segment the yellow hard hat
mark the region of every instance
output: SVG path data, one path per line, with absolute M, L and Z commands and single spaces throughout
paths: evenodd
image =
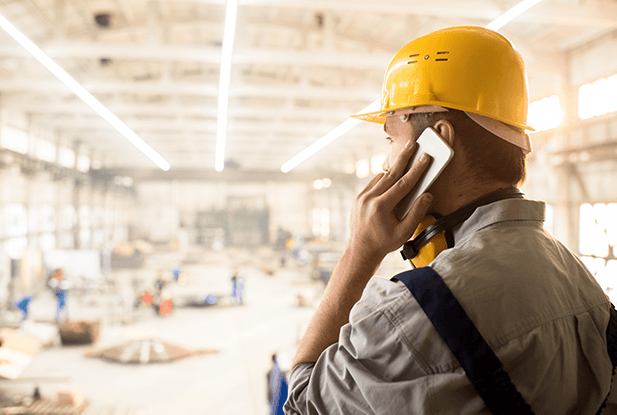
M 437 106 L 469 112 L 491 118 L 509 125 L 533 131 L 527 124 L 528 102 L 528 87 L 526 73 L 522 57 L 509 40 L 497 32 L 480 27 L 468 26 L 443 29 L 421 37 L 403 46 L 391 60 L 384 77 L 380 110 L 351 116 L 367 121 L 384 124 L 386 113 L 406 108 L 428 105 Z

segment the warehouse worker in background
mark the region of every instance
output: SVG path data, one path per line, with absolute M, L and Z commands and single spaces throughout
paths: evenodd
M 382 173 L 375 176 L 357 196 L 351 214 L 351 236 L 295 355 L 285 410 L 287 414 L 468 414 L 485 413 L 596 414 L 610 390 L 612 364 L 607 351 L 606 331 L 612 306 L 592 275 L 570 251 L 543 229 L 545 203 L 525 199 L 516 186 L 525 180 L 525 156 L 531 149 L 527 123 L 528 93 L 523 59 L 508 39 L 496 32 L 478 27 L 455 27 L 428 34 L 404 46 L 393 58 L 385 74 L 380 112 L 356 115 L 361 119 L 384 124 L 391 151 Z M 427 192 L 418 198 L 402 221 L 393 212 L 394 207 L 413 188 L 431 160 L 420 160 L 404 173 L 417 145 L 415 141 L 427 127 L 433 127 L 455 152 L 451 161 Z M 418 267 L 389 280 L 373 277 L 385 256 L 405 244 L 405 255 Z M 428 212 L 437 220 L 432 226 L 439 240 L 406 244 Z M 423 249 L 434 249 L 436 257 L 427 259 Z

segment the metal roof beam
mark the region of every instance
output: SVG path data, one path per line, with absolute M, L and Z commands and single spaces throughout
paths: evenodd
M 433 0 L 429 2 L 422 0 L 405 0 L 389 1 L 387 5 L 371 0 L 315 0 L 311 1 L 301 0 L 239 0 L 239 7 L 264 7 L 299 8 L 311 10 L 334 10 L 347 13 L 351 11 L 368 13 L 427 16 L 457 20 L 466 19 L 475 20 L 482 24 L 482 20 L 491 21 L 507 10 L 498 6 L 495 1 L 485 0 L 475 0 L 463 2 L 459 0 Z M 553 25 L 584 26 L 598 26 L 615 27 L 617 23 L 617 4 L 599 0 L 588 0 L 569 7 L 558 2 L 545 2 L 538 5 L 517 18 L 517 22 L 538 23 Z M 199 3 L 224 5 L 226 0 L 171 0 L 178 2 L 184 2 L 191 1 Z
M 354 88 L 347 89 L 315 88 L 303 87 L 291 85 L 287 86 L 253 85 L 239 85 L 235 83 L 230 89 L 230 97 L 239 98 L 255 98 L 308 99 L 341 101 L 359 100 L 370 102 L 374 100 L 379 93 L 379 88 L 368 88 L 361 90 Z M 106 94 L 131 93 L 143 95 L 167 95 L 171 96 L 182 95 L 218 97 L 218 84 L 206 84 L 198 82 L 182 82 L 172 83 L 161 81 L 129 82 L 107 81 L 87 81 L 82 81 L 82 86 L 92 94 Z M 0 80 L 0 91 L 7 92 L 16 92 L 23 91 L 68 93 L 68 88 L 58 81 L 51 79 L 43 80 L 18 77 Z
M 221 51 L 220 47 L 179 46 L 160 44 L 115 45 L 84 41 L 76 42 L 52 42 L 42 46 L 42 50 L 53 59 L 64 58 L 86 58 L 99 59 L 104 58 L 134 60 L 196 62 L 220 64 Z M 376 69 L 383 70 L 391 58 L 391 53 L 373 53 L 367 54 L 332 52 L 307 53 L 302 51 L 272 50 L 244 50 L 240 49 L 234 51 L 232 61 L 234 65 L 250 64 L 302 66 L 345 67 Z M 27 57 L 31 55 L 18 45 L 4 45 L 0 51 L 0 57 L 12 57 L 19 56 Z
M 108 110 L 121 117 L 142 114 L 146 115 L 179 116 L 199 116 L 216 118 L 217 110 L 216 106 L 169 104 L 115 104 L 107 105 Z M 305 108 L 286 108 L 282 109 L 257 107 L 253 108 L 248 107 L 236 108 L 231 107 L 229 113 L 229 117 L 282 118 L 293 118 L 297 121 L 303 119 L 338 120 L 350 114 L 342 109 L 336 110 Z M 11 108 L 35 115 L 62 114 L 93 114 L 92 109 L 78 102 L 70 103 L 51 102 L 47 104 L 30 104 L 26 103 L 16 104 L 10 103 Z
M 147 131 L 151 131 L 175 133 L 190 131 L 202 133 L 216 133 L 216 120 L 203 120 L 205 121 L 186 119 L 162 120 L 157 119 L 143 120 L 133 118 L 127 119 L 122 120 L 132 129 L 139 134 L 142 133 L 145 137 Z M 69 117 L 39 116 L 32 116 L 32 121 L 43 126 L 57 128 L 67 131 L 91 131 L 95 130 L 110 131 L 115 131 L 110 125 L 103 120 L 92 117 Z M 274 126 L 264 123 L 239 120 L 235 120 L 229 129 L 231 134 L 248 130 L 267 130 L 269 134 L 290 134 L 297 135 L 297 123 L 282 123 Z M 309 124 L 303 127 L 301 135 L 306 136 L 324 134 L 332 127 L 332 123 Z
M 279 171 L 273 171 L 255 170 L 251 171 L 241 170 L 236 170 L 229 168 L 221 172 L 215 172 L 214 170 L 200 169 L 171 169 L 167 172 L 162 172 L 152 169 L 122 169 L 103 169 L 90 172 L 93 178 L 101 180 L 113 180 L 115 176 L 129 176 L 133 178 L 136 183 L 147 181 L 166 181 L 170 180 L 193 181 L 208 181 L 245 182 L 250 181 L 259 182 L 272 181 L 281 182 L 283 181 L 288 182 L 292 181 L 309 182 L 325 177 L 330 177 L 335 183 L 354 183 L 358 181 L 355 175 L 351 175 L 337 172 L 318 170 L 313 170 L 305 172 L 295 172 L 283 173 Z

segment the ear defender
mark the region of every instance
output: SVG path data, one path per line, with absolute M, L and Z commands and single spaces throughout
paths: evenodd
M 445 229 L 448 217 L 441 217 L 438 219 L 433 215 L 427 215 L 423 221 L 419 224 L 414 233 L 412 239 L 405 244 L 401 252 L 403 259 L 409 260 L 414 268 L 419 268 L 427 266 L 443 251 L 454 246 L 454 241 L 450 230 Z
M 446 231 L 443 231 L 432 236 L 423 246 L 421 246 L 414 256 L 409 259 L 415 269 L 427 266 L 436 258 L 439 253 L 453 246 L 449 246 L 446 237 Z M 424 231 L 436 222 L 437 220 L 434 216 L 428 215 L 417 227 L 412 238 L 414 241 Z M 402 255 L 405 259 L 405 254 Z
M 506 199 L 523 198 L 524 194 L 518 188 L 507 188 L 481 197 L 465 205 L 456 211 L 444 217 L 438 219 L 433 216 L 427 216 L 417 227 L 411 240 L 404 244 L 401 254 L 404 260 L 409 260 L 414 268 L 419 268 L 427 266 L 444 250 L 454 247 L 454 238 L 451 230 L 469 218 L 475 211 L 478 207 Z

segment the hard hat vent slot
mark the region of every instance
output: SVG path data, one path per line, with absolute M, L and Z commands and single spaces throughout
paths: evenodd
M 412 60 L 407 62 L 409 63 L 407 64 L 413 64 L 417 63 L 417 60 Z M 420 55 L 418 54 L 413 54 L 408 56 L 411 58 L 417 57 Z
M 449 51 L 441 51 L 436 53 L 438 54 L 436 55 L 442 55 L 449 54 Z M 435 61 L 446 61 L 449 59 L 445 58 L 436 58 Z

